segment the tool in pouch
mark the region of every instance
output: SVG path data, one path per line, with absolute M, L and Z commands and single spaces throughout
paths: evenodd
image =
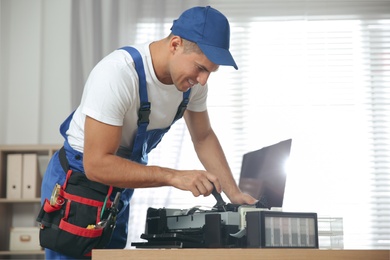
M 40 223 L 40 243 L 42 247 L 47 248 L 65 255 L 77 258 L 90 258 L 92 249 L 104 248 L 110 242 L 113 231 L 115 227 L 116 218 L 118 211 L 119 200 L 121 193 L 118 189 L 96 182 L 88 180 L 84 173 L 72 171 L 69 167 L 66 157 L 64 148 L 60 148 L 59 155 L 61 164 L 66 173 L 66 179 L 63 185 L 56 184 L 53 190 L 50 200 L 46 199 L 37 218 Z M 113 202 L 110 198 L 114 191 L 117 191 Z
M 57 205 L 61 205 L 65 202 L 64 201 L 60 196 L 59 198 L 61 187 L 62 186 L 57 183 L 54 188 L 50 199 L 50 205 L 53 206 Z

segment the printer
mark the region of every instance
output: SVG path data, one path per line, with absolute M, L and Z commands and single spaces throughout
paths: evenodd
M 227 203 L 223 200 L 221 195 L 214 190 L 213 194 L 217 202 L 211 209 L 204 210 L 200 206 L 187 209 L 159 208 L 148 208 L 146 217 L 145 231 L 140 237 L 146 242 L 134 242 L 130 244 L 138 248 L 318 248 L 318 237 L 317 214 L 304 212 L 282 212 L 282 207 L 286 177 L 283 163 L 289 156 L 291 144 L 291 138 L 262 149 L 244 154 L 241 171 L 239 186 L 241 190 L 248 193 L 254 197 L 258 198 L 258 203 L 251 205 L 242 205 Z

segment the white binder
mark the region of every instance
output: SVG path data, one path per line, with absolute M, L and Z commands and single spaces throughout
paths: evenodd
M 23 159 L 22 154 L 8 154 L 7 157 L 7 192 L 6 197 L 9 199 L 20 199 L 22 195 L 22 171 Z
M 39 189 L 40 177 L 38 173 L 38 159 L 37 154 L 23 154 L 23 158 L 22 181 L 22 190 L 21 194 L 23 199 L 31 199 L 38 198 L 39 196 Z

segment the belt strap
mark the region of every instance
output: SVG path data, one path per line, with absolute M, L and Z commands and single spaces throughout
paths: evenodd
M 60 163 L 65 173 L 67 173 L 70 168 L 69 165 L 66 155 L 65 149 L 63 145 L 59 151 L 59 155 Z
M 59 159 L 62 167 L 67 176 L 66 175 L 66 180 L 63 187 L 65 189 L 69 179 L 73 172 L 69 167 L 69 163 L 66 156 L 66 152 L 64 146 L 59 150 Z M 97 182 L 93 181 L 89 181 L 88 183 L 89 187 L 94 188 L 92 189 L 98 190 L 103 192 L 107 192 L 107 196 L 110 197 L 113 192 L 115 192 L 114 193 L 123 191 L 123 189 L 107 185 Z M 84 174 L 86 173 L 81 173 Z

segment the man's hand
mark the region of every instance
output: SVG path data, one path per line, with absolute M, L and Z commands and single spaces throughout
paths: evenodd
M 245 193 L 240 192 L 236 194 L 231 198 L 229 198 L 233 204 L 254 204 L 258 201 L 250 195 Z
M 218 192 L 222 192 L 221 184 L 216 176 L 206 171 L 200 170 L 183 170 L 185 171 L 180 171 L 175 174 L 172 180 L 172 186 L 182 190 L 186 190 L 191 192 L 196 197 L 202 195 L 206 197 L 210 195 L 215 187 Z

